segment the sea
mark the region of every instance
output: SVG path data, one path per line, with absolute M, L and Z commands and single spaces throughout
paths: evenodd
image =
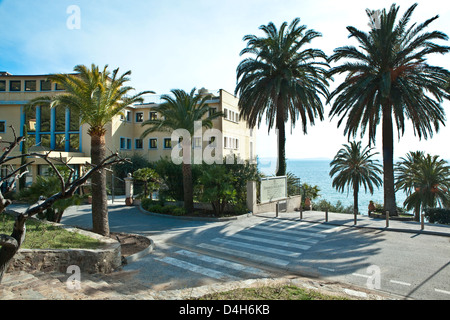
M 287 172 L 293 173 L 296 177 L 300 178 L 300 184 L 306 183 L 313 186 L 317 185 L 320 190 L 319 197 L 314 201 L 326 200 L 334 205 L 339 201 L 346 207 L 353 205 L 353 191 L 351 188 L 347 193 L 347 189 L 342 193 L 337 191 L 332 185 L 332 179 L 329 174 L 331 168 L 330 165 L 331 160 L 327 159 L 287 159 Z M 381 185 L 379 189 L 375 188 L 373 195 L 369 191 L 365 192 L 363 186 L 358 195 L 359 205 L 359 213 L 363 215 L 367 215 L 369 202 L 372 200 L 375 203 L 384 204 L 383 188 Z M 257 160 L 259 171 L 267 176 L 275 175 L 277 164 L 277 158 L 262 158 Z M 406 197 L 406 193 L 398 191 L 396 195 L 397 206 L 402 207 Z

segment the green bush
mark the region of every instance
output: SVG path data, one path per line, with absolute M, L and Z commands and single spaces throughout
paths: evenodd
M 172 214 L 176 216 L 181 216 L 186 214 L 186 212 L 185 208 L 181 207 L 176 207 L 172 210 Z
M 145 209 L 150 212 L 159 213 L 161 212 L 163 207 L 161 205 L 157 204 L 152 204 L 154 205 L 151 205 L 147 208 Z
M 148 209 L 150 206 L 158 204 L 158 201 L 153 200 L 149 198 L 144 198 L 146 199 L 142 199 L 141 204 L 142 208 L 146 210 L 148 210 Z
M 340 213 L 353 213 L 353 206 L 344 207 L 342 203 L 338 200 L 335 205 L 331 204 L 328 200 L 322 200 L 318 202 L 313 204 L 313 208 L 318 211 L 325 211 L 328 209 L 329 212 Z
M 426 209 L 424 214 L 427 219 L 430 223 L 446 224 L 450 224 L 450 209 L 436 208 L 428 208 L 430 209 Z

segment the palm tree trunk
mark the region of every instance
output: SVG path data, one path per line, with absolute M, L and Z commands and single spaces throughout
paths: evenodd
M 276 127 L 278 130 L 278 168 L 276 176 L 282 176 L 286 175 L 286 164 L 285 145 L 286 141 L 285 126 L 284 115 L 283 117 L 284 111 L 282 106 L 281 97 L 278 100 L 277 108 L 276 123 Z
M 393 146 L 393 130 L 392 115 L 391 106 L 383 107 L 383 130 L 382 134 L 383 138 L 382 145 L 383 143 L 383 161 L 384 177 L 383 181 L 384 185 L 384 207 L 385 211 L 389 211 L 390 216 L 397 216 L 394 183 L 394 179 Z
M 354 214 L 354 225 L 358 224 L 357 223 L 358 207 L 358 198 L 359 188 L 360 187 L 356 186 L 354 188 L 354 206 L 353 210 Z
M 92 188 L 92 210 L 93 232 L 100 234 L 104 236 L 109 236 L 110 232 L 109 228 L 107 199 L 106 186 L 106 173 L 103 169 L 94 173 L 91 178 Z M 105 138 L 104 134 L 99 135 L 91 135 L 91 159 L 93 166 L 98 164 L 106 157 Z
M 420 222 L 420 210 L 421 206 L 420 205 L 416 205 L 414 212 L 414 220 L 418 222 Z
M 182 166 L 183 178 L 184 201 L 184 204 L 186 211 L 187 214 L 191 214 L 193 211 L 193 193 L 192 172 L 191 164 L 183 162 Z

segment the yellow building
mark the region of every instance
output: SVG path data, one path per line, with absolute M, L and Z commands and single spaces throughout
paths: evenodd
M 80 125 L 78 115 L 66 108 L 37 107 L 30 109 L 25 107 L 28 101 L 38 96 L 51 96 L 65 91 L 61 88 L 47 80 L 47 75 L 12 75 L 6 72 L 0 72 L 0 135 L 3 141 L 10 141 L 14 138 L 10 125 L 15 129 L 18 136 L 23 135 L 26 128 L 28 135 L 27 144 L 30 152 L 46 152 L 51 151 L 50 157 L 61 158 L 66 161 L 77 171 L 82 169 L 83 164 L 90 161 L 90 137 L 87 133 L 88 125 Z M 226 116 L 213 120 L 213 126 L 215 130 L 207 132 L 203 129 L 202 134 L 192 138 L 193 149 L 194 153 L 201 150 L 202 156 L 212 145 L 217 153 L 224 156 L 235 154 L 242 160 L 254 159 L 255 139 L 251 129 L 247 128 L 246 122 L 239 118 L 238 98 L 222 89 L 212 94 L 212 98 L 207 102 L 212 111 L 222 111 Z M 117 116 L 107 125 L 106 142 L 107 149 L 113 152 L 117 151 L 128 156 L 139 153 L 150 161 L 155 161 L 165 156 L 171 158 L 173 149 L 171 142 L 171 132 L 157 132 L 140 140 L 141 134 L 145 129 L 141 126 L 142 122 L 152 117 L 160 117 L 157 113 L 151 110 L 158 104 L 152 103 L 145 103 L 135 105 L 126 109 L 123 116 Z M 30 184 L 36 175 L 45 175 L 49 167 L 42 159 L 33 159 L 34 163 L 30 166 L 27 180 Z M 202 88 L 199 93 L 204 95 L 208 92 Z M 14 155 L 20 154 L 21 150 L 16 149 Z M 3 177 L 7 169 L 3 167 L 2 172 Z M 19 159 L 13 165 L 19 165 Z

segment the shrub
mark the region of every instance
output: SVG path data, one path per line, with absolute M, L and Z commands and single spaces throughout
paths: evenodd
M 149 198 L 144 198 L 146 199 L 142 199 L 141 204 L 143 209 L 148 210 L 148 209 L 150 206 L 158 204 L 158 202 Z
M 150 212 L 159 213 L 161 212 L 163 207 L 161 205 L 157 204 L 152 204 L 154 205 L 150 205 L 146 210 Z
M 331 204 L 328 200 L 322 200 L 315 204 L 314 205 L 315 210 L 321 211 L 325 211 L 328 209 L 329 212 L 340 213 L 353 213 L 353 206 L 344 207 L 342 203 L 338 200 L 335 205 Z
M 450 209 L 436 208 L 428 208 L 430 209 L 426 209 L 424 214 L 427 219 L 430 223 L 446 224 L 450 224 Z

